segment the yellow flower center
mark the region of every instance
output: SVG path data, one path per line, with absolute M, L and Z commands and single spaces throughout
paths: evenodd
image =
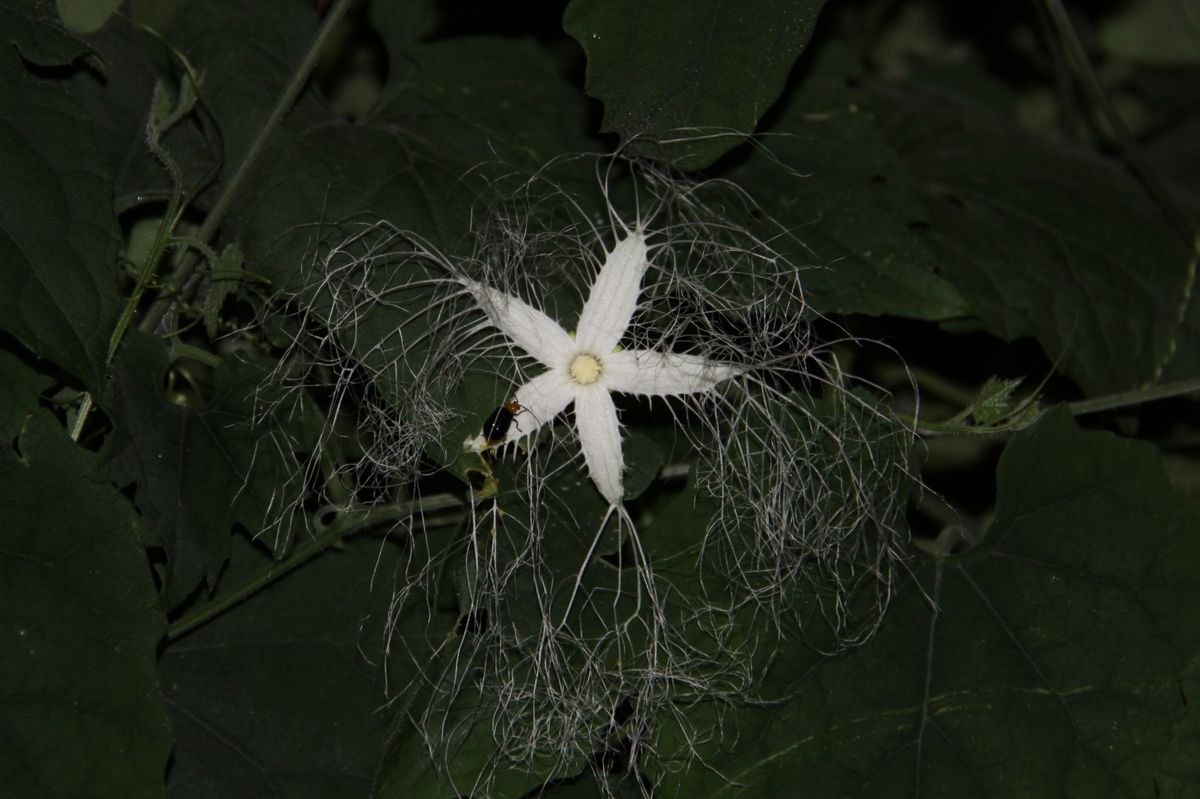
M 574 381 L 581 385 L 590 385 L 597 381 L 602 371 L 601 364 L 597 358 L 589 354 L 578 354 L 569 365 L 569 374 Z

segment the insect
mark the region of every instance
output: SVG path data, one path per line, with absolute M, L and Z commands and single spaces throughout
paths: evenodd
M 503 443 L 507 435 L 514 417 L 524 410 L 516 401 L 508 401 L 491 413 L 484 423 L 481 435 L 489 447 L 493 447 Z

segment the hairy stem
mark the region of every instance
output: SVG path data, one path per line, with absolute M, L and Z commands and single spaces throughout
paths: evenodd
M 275 130 L 292 107 L 308 80 L 330 35 L 347 11 L 353 0 L 337 0 L 324 19 L 311 45 L 282 93 L 268 118 L 258 132 L 234 174 L 227 184 L 194 238 L 207 243 L 213 237 L 241 187 L 244 183 Z M 194 252 L 189 249 L 165 282 L 164 290 L 147 311 L 139 326 L 144 332 L 158 332 L 159 325 L 173 309 L 199 262 Z

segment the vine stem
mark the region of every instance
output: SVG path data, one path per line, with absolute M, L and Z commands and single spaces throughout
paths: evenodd
M 326 43 L 354 0 L 337 0 L 325 17 L 313 41 L 296 70 L 280 95 L 268 118 L 258 132 L 234 174 L 225 187 L 194 238 L 206 243 L 213 237 L 241 187 L 244 183 L 273 133 L 290 110 L 308 81 Z M 200 261 L 194 251 L 188 250 L 164 283 L 164 292 L 150 305 L 138 328 L 146 332 L 158 332 L 157 328 L 174 307 L 181 293 L 170 287 L 183 287 Z
M 1163 399 L 1200 393 L 1200 378 L 1192 378 L 1128 391 L 1066 403 L 1067 408 L 1076 416 L 1133 406 Z M 1045 411 L 1029 418 L 1023 417 L 1011 422 L 990 426 L 985 426 L 954 422 L 931 422 L 917 420 L 911 417 L 902 417 L 906 423 L 915 425 L 917 433 L 929 435 L 999 435 L 1018 432 L 1031 426 L 1044 415 Z
M 139 272 L 133 290 L 126 301 L 109 340 L 104 365 L 110 367 L 144 293 L 149 286 L 169 245 L 171 234 L 181 220 L 186 204 L 182 187 L 183 179 L 180 170 L 168 151 L 161 145 L 160 138 L 173 123 L 154 119 L 153 113 L 147 124 L 146 144 L 171 175 L 172 190 L 166 211 L 156 231 L 154 240 Z M 93 394 L 89 391 L 84 395 L 70 433 L 71 440 L 78 442 L 89 415 L 94 406 Z M 189 68 L 185 81 L 195 81 L 195 77 Z M 184 113 L 177 109 L 173 114 L 177 119 Z
M 190 243 L 198 242 L 202 250 L 216 232 L 239 189 L 246 179 L 270 137 L 292 106 L 306 84 L 329 37 L 354 0 L 338 0 L 325 17 L 312 43 L 263 126 L 259 130 L 234 174 Z M 172 173 L 174 186 L 169 208 L 132 294 L 126 303 L 109 342 L 106 364 L 111 363 L 130 323 L 143 293 L 149 283 L 168 244 L 169 235 L 182 215 L 185 204 L 181 202 L 180 175 L 165 150 L 159 155 Z M 164 289 L 151 305 L 137 327 L 144 332 L 160 332 L 158 328 L 183 292 L 171 289 L 186 283 L 200 261 L 194 250 L 184 248 L 175 267 L 164 283 Z M 94 404 L 92 392 L 86 392 L 71 428 L 70 438 L 78 442 Z
M 461 507 L 462 501 L 452 494 L 441 494 L 426 498 L 419 502 L 374 507 L 368 510 L 352 510 L 344 513 L 324 531 L 309 540 L 286 557 L 197 612 L 168 625 L 165 637 L 167 642 L 174 642 L 217 617 L 293 571 L 319 554 L 350 536 L 379 525 L 407 518 L 417 513 Z M 436 520 L 426 520 L 426 527 L 438 526 Z M 452 522 L 458 524 L 457 514 Z
M 1092 398 L 1068 403 L 1068 407 L 1074 415 L 1080 415 L 1131 406 L 1153 401 L 1200 392 L 1200 378 L 1189 379 L 1156 385 L 1121 393 Z

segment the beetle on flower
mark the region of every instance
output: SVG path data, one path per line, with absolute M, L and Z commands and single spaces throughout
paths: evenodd
M 573 405 L 576 429 L 589 476 L 610 505 L 619 504 L 623 497 L 623 459 L 619 421 L 612 392 L 651 397 L 681 396 L 708 392 L 726 380 L 744 372 L 744 368 L 715 362 L 700 355 L 619 348 L 637 309 L 644 274 L 650 265 L 646 233 L 640 227 L 628 232 L 609 251 L 584 304 L 573 335 L 545 313 L 516 297 L 467 278 L 460 279 L 492 325 L 514 344 L 546 368 L 519 388 L 513 401 L 524 411 L 498 443 L 480 436 L 467 441 L 465 447 L 476 450 L 526 437 Z

